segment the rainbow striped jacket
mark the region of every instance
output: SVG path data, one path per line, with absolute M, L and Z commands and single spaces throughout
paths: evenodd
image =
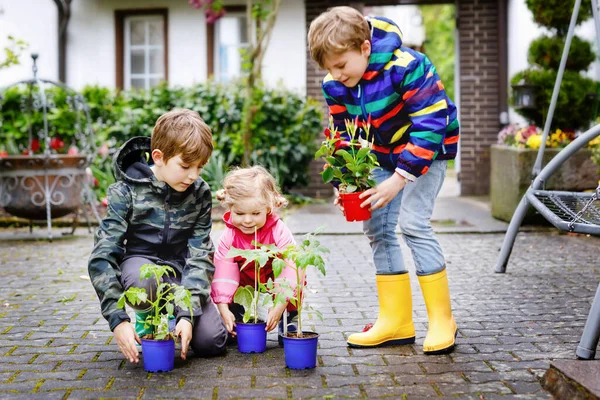
M 390 20 L 382 17 L 370 17 L 369 21 L 371 28 L 371 53 L 368 66 L 362 78 L 356 87 L 348 88 L 328 74 L 324 79 L 322 88 L 334 125 L 344 138 L 348 138 L 345 127 L 344 119 L 358 120 L 361 127 L 370 119 L 371 126 L 369 138 L 373 143 L 372 152 L 376 154 L 381 167 L 397 171 L 411 181 L 426 173 L 433 160 L 455 159 L 459 136 L 459 126 L 456 107 L 448 97 L 434 66 L 424 54 L 402 46 L 402 34 L 397 25 Z M 364 129 L 360 136 L 365 137 Z

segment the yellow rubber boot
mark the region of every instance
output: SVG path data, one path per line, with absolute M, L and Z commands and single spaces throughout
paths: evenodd
M 387 345 L 413 344 L 415 340 L 415 331 L 412 316 L 412 297 L 409 277 L 408 273 L 393 275 L 377 275 L 376 278 L 380 311 L 376 322 L 371 329 L 365 332 L 352 334 L 347 341 L 349 347 L 373 347 Z
M 429 319 L 428 330 L 424 343 L 423 348 L 425 354 L 442 354 L 451 352 L 454 347 L 457 328 L 455 321 L 452 314 L 448 282 L 446 270 L 430 275 L 418 277 L 423 294 Z

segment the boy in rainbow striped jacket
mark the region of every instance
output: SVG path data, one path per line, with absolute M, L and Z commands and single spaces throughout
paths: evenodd
M 322 88 L 334 124 L 344 139 L 346 131 L 344 121 L 358 119 L 360 127 L 370 123 L 372 150 L 381 165 L 372 172 L 377 186 L 364 192 L 362 207 L 370 207 L 373 217 L 364 223 L 363 229 L 370 241 L 373 253 L 380 310 L 376 323 L 364 332 L 350 335 L 347 342 L 350 347 L 372 347 L 391 344 L 409 344 L 415 342 L 415 331 L 412 316 L 412 297 L 409 279 L 395 231 L 398 221 L 406 243 L 412 253 L 429 318 L 428 332 L 423 345 L 426 355 L 453 351 L 457 329 L 452 313 L 444 256 L 430 223 L 433 206 L 446 174 L 447 161 L 456 157 L 459 129 L 456 107 L 447 96 L 434 66 L 424 54 L 402 46 L 402 32 L 393 21 L 380 17 L 365 17 L 354 8 L 341 6 L 332 8 L 312 21 L 308 35 L 311 58 L 330 73 L 324 78 Z

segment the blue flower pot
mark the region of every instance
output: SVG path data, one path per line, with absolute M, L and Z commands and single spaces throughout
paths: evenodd
M 310 369 L 316 367 L 317 357 L 317 348 L 319 335 L 313 332 L 303 331 L 303 334 L 315 334 L 315 336 L 299 338 L 283 336 L 285 362 L 287 367 L 291 369 Z
M 144 370 L 150 372 L 166 372 L 174 369 L 175 348 L 175 344 L 174 340 L 148 340 L 142 339 L 142 351 L 144 366 Z
M 238 349 L 241 353 L 263 353 L 266 349 L 266 339 L 267 341 L 266 323 L 243 323 L 237 322 L 236 326 Z

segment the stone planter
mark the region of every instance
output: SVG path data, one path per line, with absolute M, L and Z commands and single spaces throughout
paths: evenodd
M 516 148 L 502 145 L 491 145 L 491 177 L 490 181 L 491 211 L 493 217 L 505 221 L 510 221 L 517 206 L 531 183 L 531 174 L 537 155 L 537 150 Z M 596 188 L 598 184 L 600 167 L 591 160 L 591 149 L 581 149 L 564 163 L 551 177 L 544 187 L 549 190 L 582 191 Z M 544 155 L 542 166 L 546 165 L 562 149 L 546 148 Z M 534 209 L 530 208 L 524 222 L 534 222 L 536 213 Z
M 82 192 L 86 176 L 85 169 L 89 164 L 88 157 L 84 155 L 71 156 L 67 155 L 34 155 L 32 156 L 9 156 L 0 158 L 0 205 L 5 211 L 14 216 L 31 220 L 43 220 L 62 217 L 77 210 L 82 204 Z

